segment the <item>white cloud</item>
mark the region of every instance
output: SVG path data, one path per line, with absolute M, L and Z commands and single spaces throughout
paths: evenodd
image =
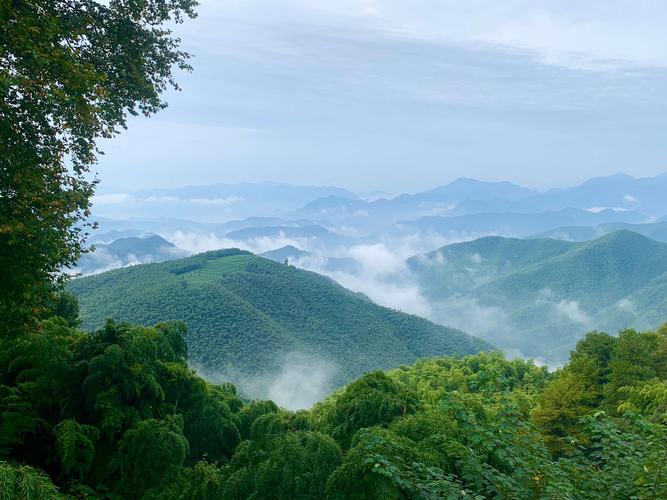
M 235 247 L 243 249 L 248 249 L 245 247 L 239 247 L 239 242 L 225 238 L 221 238 L 212 233 L 201 233 L 178 231 L 166 233 L 162 231 L 159 235 L 175 244 L 178 247 L 183 249 L 192 254 L 201 253 L 207 251 L 225 248 L 230 248 Z
M 287 354 L 277 361 L 279 366 L 275 372 L 262 376 L 243 375 L 235 372 L 218 371 L 201 367 L 195 363 L 191 365 L 201 376 L 214 383 L 231 382 L 235 384 L 243 396 L 253 399 L 268 399 L 272 400 L 281 407 L 291 410 L 307 409 L 330 393 L 333 388 L 333 380 L 338 369 L 334 363 L 317 354 L 294 351 Z
M 480 264 L 482 261 L 483 260 L 480 254 L 478 253 L 473 253 L 475 254 L 471 254 L 469 257 L 472 262 L 476 264 Z
M 623 207 L 588 207 L 590 208 L 585 208 L 586 211 L 593 213 L 599 213 L 605 210 L 611 210 L 617 212 L 624 212 L 628 211 L 628 209 Z
M 518 358 L 526 360 L 532 360 L 536 366 L 546 366 L 549 371 L 553 371 L 563 366 L 564 362 L 557 362 L 551 361 L 542 356 L 526 356 L 520 349 L 510 348 L 503 349 L 505 356 L 509 359 L 516 359 Z
M 279 406 L 292 410 L 307 409 L 327 395 L 332 390 L 332 379 L 336 372 L 335 366 L 321 357 L 308 355 L 303 353 L 295 352 L 285 357 L 278 372 L 265 381 L 267 388 L 268 398 L 276 402 Z
M 364 244 L 338 248 L 330 254 L 316 248 L 308 248 L 299 242 L 293 246 L 312 251 L 311 255 L 290 261 L 295 266 L 329 276 L 343 286 L 351 290 L 364 293 L 378 304 L 405 312 L 429 318 L 433 317 L 431 306 L 422 294 L 421 289 L 410 274 L 405 262 L 407 258 L 423 251 L 415 248 L 411 239 L 402 240 L 398 239 L 387 243 Z M 348 259 L 359 265 L 357 270 L 348 269 L 342 270 L 328 266 L 328 257 Z
M 636 313 L 636 311 L 634 303 L 630 300 L 626 298 L 622 298 L 624 299 L 619 300 L 615 305 L 617 309 L 624 312 L 628 312 L 634 314 Z
M 467 332 L 499 345 L 503 345 L 504 341 L 511 340 L 513 331 L 509 325 L 506 313 L 500 308 L 481 304 L 475 297 L 453 296 L 437 302 L 432 305 L 435 312 L 435 319 L 441 323 Z
M 603 0 L 590 0 L 585 2 L 537 0 L 508 0 L 501 2 L 489 2 L 485 0 L 419 0 L 411 2 L 400 0 L 341 0 L 334 2 L 323 2 L 319 0 L 288 0 L 273 8 L 260 0 L 240 2 L 203 1 L 202 9 L 206 14 L 232 16 L 238 19 L 273 19 L 275 23 L 288 20 L 305 24 L 323 24 L 369 31 L 428 40 L 468 44 L 483 44 L 504 46 L 533 51 L 544 63 L 591 70 L 625 68 L 637 66 L 667 66 L 667 34 L 663 28 L 667 16 L 667 3 L 648 0 L 622 0 L 611 2 Z
M 591 317 L 582 309 L 577 301 L 566 300 L 564 299 L 557 303 L 555 307 L 558 312 L 575 322 L 584 325 L 589 325 L 591 322 Z
M 418 315 L 427 318 L 433 318 L 433 311 L 428 301 L 423 295 L 418 285 L 408 282 L 395 282 L 377 275 L 364 274 L 360 276 L 339 272 L 329 272 L 325 270 L 320 270 L 323 274 L 327 274 L 343 286 L 352 290 L 364 293 L 375 302 L 381 305 L 412 314 Z
M 213 250 L 225 248 L 237 248 L 258 254 L 290 245 L 308 251 L 322 252 L 322 244 L 316 237 L 302 238 L 288 238 L 284 232 L 279 232 L 278 236 L 264 236 L 239 240 L 218 236 L 213 232 L 174 231 L 172 232 L 160 232 L 159 235 L 183 249 L 193 254 Z
M 347 288 L 364 294 L 380 305 L 427 318 L 432 320 L 436 319 L 432 305 L 425 297 L 419 285 L 407 267 L 406 259 L 423 254 L 448 244 L 462 241 L 468 238 L 458 236 L 452 240 L 437 234 L 419 233 L 393 238 L 381 238 L 378 242 L 370 244 L 356 244 L 348 247 L 342 246 L 332 250 L 316 245 L 316 241 L 268 239 L 264 241 L 248 240 L 244 244 L 251 244 L 256 248 L 260 247 L 265 251 L 290 244 L 304 250 L 311 252 L 309 256 L 291 260 L 290 264 L 328 276 Z M 328 265 L 328 257 L 348 259 L 358 264 L 358 268 L 341 270 Z M 444 258 L 441 252 L 435 252 L 435 260 L 440 261 Z
M 636 203 L 637 201 L 637 199 L 631 195 L 630 194 L 626 194 L 623 198 L 623 200 L 632 203 Z
M 347 253 L 362 265 L 366 274 L 374 275 L 394 273 L 398 271 L 403 271 L 406 269 L 403 256 L 397 253 L 382 243 L 377 243 L 368 245 L 357 245 L 350 247 Z
M 164 260 L 167 258 L 167 254 L 171 254 L 171 258 L 180 258 L 185 256 L 183 250 L 177 247 L 165 246 L 157 249 L 156 254 L 151 254 L 139 256 L 131 253 L 120 255 L 111 254 L 106 248 L 102 247 L 97 248 L 94 252 L 84 255 L 84 259 L 78 263 L 84 267 L 79 267 L 72 269 L 72 272 L 79 272 L 83 275 L 90 275 L 102 273 L 110 270 Z

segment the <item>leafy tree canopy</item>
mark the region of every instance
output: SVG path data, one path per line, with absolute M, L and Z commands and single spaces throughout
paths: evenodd
M 62 269 L 73 264 L 84 249 L 85 223 L 96 180 L 87 174 L 98 156 L 97 139 L 111 137 L 125 127 L 128 115 L 149 115 L 167 106 L 159 96 L 169 86 L 178 88 L 173 75 L 174 68 L 188 69 L 188 54 L 178 48 L 180 41 L 167 27 L 195 15 L 196 0 L 112 0 L 105 2 L 90 0 L 1 0 L 0 5 L 0 284 L 1 336 L 24 328 L 46 305 L 54 286 L 63 281 Z
M 38 329 L 19 338 L 0 340 L 0 462 L 0 483 L 7 488 L 33 488 L 33 498 L 57 498 L 57 490 L 69 495 L 157 499 L 314 498 L 628 498 L 664 498 L 667 494 L 667 381 L 664 370 L 667 347 L 667 329 L 650 332 L 622 331 L 617 337 L 593 332 L 579 343 L 568 364 L 554 374 L 523 360 L 507 360 L 497 353 L 427 359 L 387 372 L 371 372 L 343 388 L 308 411 L 289 412 L 268 401 L 242 401 L 231 384 L 217 386 L 204 381 L 187 367 L 183 324 L 165 322 L 148 328 L 110 322 L 89 335 L 70 326 L 61 316 L 44 320 Z M 643 356 L 642 367 L 637 367 L 637 355 Z

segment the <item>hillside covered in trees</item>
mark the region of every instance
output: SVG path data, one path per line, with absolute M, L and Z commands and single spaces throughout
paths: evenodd
M 39 330 L 14 342 L 0 341 L 0 424 L 0 482 L 5 498 L 59 498 L 236 499 L 244 498 L 285 499 L 505 498 L 524 499 L 666 498 L 667 490 L 665 427 L 667 420 L 667 329 L 643 333 L 627 330 L 616 337 L 594 332 L 578 343 L 568 365 L 554 374 L 522 360 L 507 361 L 499 354 L 480 354 L 463 358 L 434 358 L 390 371 L 369 373 L 338 391 L 309 411 L 289 412 L 268 401 L 243 401 L 231 384 L 211 385 L 188 370 L 182 324 L 165 322 L 149 328 L 110 323 L 90 335 L 70 326 L 57 316 L 42 323 Z
M 225 250 L 206 253 L 180 260 L 131 267 L 71 281 L 70 289 L 79 296 L 83 326 L 89 329 L 101 327 L 107 318 L 146 325 L 165 320 L 180 320 L 188 325 L 187 339 L 191 361 L 203 369 L 223 375 L 225 379 L 237 380 L 274 373 L 288 354 L 301 351 L 333 365 L 336 386 L 349 381 L 369 370 L 391 368 L 427 356 L 451 354 L 467 355 L 491 348 L 489 344 L 456 330 L 437 325 L 421 318 L 381 307 L 337 284 L 331 279 L 237 250 Z
M 487 237 L 468 242 L 449 245 L 427 254 L 411 258 L 408 264 L 434 308 L 436 318 L 459 318 L 452 326 L 466 325 L 470 332 L 494 342 L 499 348 L 516 349 L 528 356 L 543 356 L 555 364 L 564 362 L 575 343 L 589 330 L 617 331 L 624 328 L 650 329 L 662 324 L 667 306 L 667 244 L 627 230 L 619 230 L 590 241 L 576 242 L 545 238 L 524 240 L 515 238 Z

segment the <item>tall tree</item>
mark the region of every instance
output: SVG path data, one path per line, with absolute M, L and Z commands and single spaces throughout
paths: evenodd
M 196 0 L 111 0 L 104 2 L 92 0 L 0 0 L 0 318 L 0 335 L 15 333 L 26 327 L 47 305 L 53 289 L 64 281 L 63 268 L 73 264 L 85 249 L 85 235 L 90 226 L 86 221 L 96 180 L 90 173 L 99 153 L 96 139 L 112 137 L 125 127 L 127 115 L 150 115 L 167 106 L 160 96 L 169 86 L 179 89 L 172 72 L 176 68 L 188 70 L 188 54 L 179 49 L 180 40 L 167 27 L 195 15 Z

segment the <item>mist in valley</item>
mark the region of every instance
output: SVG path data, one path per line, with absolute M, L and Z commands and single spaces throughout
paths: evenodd
M 335 387 L 335 378 L 339 368 L 331 361 L 319 355 L 300 351 L 292 351 L 280 357 L 275 363 L 278 368 L 270 373 L 261 375 L 233 373 L 225 370 L 220 371 L 210 366 L 204 367 L 195 362 L 189 364 L 199 375 L 213 383 L 221 383 L 230 382 L 236 385 L 241 397 L 251 400 L 272 400 L 279 406 L 293 411 L 307 409 L 317 402 L 325 398 Z
M 176 230 L 156 232 L 175 247 L 166 250 L 175 256 L 190 255 L 222 248 L 239 248 L 259 255 L 292 247 L 297 255 L 286 258 L 289 265 L 330 277 L 345 288 L 361 293 L 379 305 L 423 317 L 440 324 L 461 330 L 486 340 L 510 355 L 533 360 L 554 368 L 564 362 L 577 339 L 589 331 L 613 328 L 618 323 L 610 323 L 602 310 L 588 309 L 575 298 L 562 293 L 555 293 L 546 285 L 521 307 L 540 312 L 540 321 L 533 334 L 525 328 L 525 321 L 516 317 L 516 312 L 503 306 L 501 302 L 485 300 L 473 293 L 473 289 L 492 282 L 511 268 L 501 265 L 490 266 L 478 252 L 471 252 L 458 266 L 470 290 L 457 289 L 446 297 L 433 296 L 429 291 L 437 280 L 446 287 L 451 277 L 428 273 L 429 266 L 436 268 L 445 264 L 443 253 L 433 251 L 448 245 L 470 241 L 493 234 L 454 234 L 448 237 L 432 232 L 397 235 L 385 234 L 352 239 L 346 244 L 328 244 L 317 237 L 292 237 L 278 230 L 275 235 L 236 239 L 203 231 Z M 329 388 L 333 370 L 327 363 L 312 363 L 308 357 L 295 355 L 283 362 L 281 370 L 269 379 L 256 381 L 245 377 L 240 383 L 252 397 L 270 397 L 291 408 L 301 407 L 319 399 Z M 130 255 L 122 262 L 109 260 L 103 248 L 97 257 L 103 266 L 93 272 L 166 259 L 164 252 L 161 256 L 144 255 L 141 261 Z M 627 324 L 648 325 L 640 322 L 633 301 L 624 297 L 613 306 Z M 420 276 L 414 272 L 410 258 L 426 271 Z M 540 325 L 546 327 L 547 337 L 538 336 Z M 564 337 L 557 346 L 553 345 L 553 335 Z M 340 231 L 336 226 L 329 226 L 332 232 Z M 309 381 L 301 386 L 301 379 Z

